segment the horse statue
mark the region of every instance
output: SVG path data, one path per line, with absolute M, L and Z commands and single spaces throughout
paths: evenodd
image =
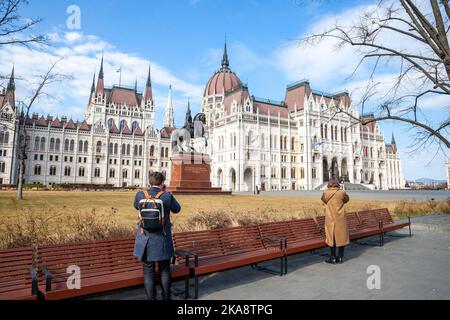
M 191 143 L 191 139 L 198 138 L 203 138 L 205 142 L 205 148 L 207 145 L 207 139 L 205 136 L 205 131 L 204 126 L 206 123 L 206 117 L 204 113 L 199 113 L 192 119 L 189 106 L 186 115 L 185 123 L 182 128 L 174 130 L 171 135 L 172 149 L 172 153 L 187 152 L 197 152 L 194 148 Z

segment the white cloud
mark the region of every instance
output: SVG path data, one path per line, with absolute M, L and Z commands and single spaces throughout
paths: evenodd
M 64 114 L 68 112 L 74 117 L 78 119 L 82 118 L 87 102 L 94 72 L 98 73 L 102 52 L 104 56 L 105 86 L 111 86 L 119 83 L 119 76 L 116 70 L 122 66 L 122 84 L 132 86 L 138 79 L 138 88 L 143 89 L 147 76 L 149 61 L 134 53 L 122 52 L 113 45 L 94 35 L 86 35 L 76 32 L 62 34 L 54 32 L 49 35 L 52 40 L 52 46 L 41 48 L 37 47 L 32 50 L 17 46 L 3 46 L 0 50 L 2 61 L 0 68 L 0 74 L 7 75 L 14 64 L 16 72 L 16 96 L 18 100 L 25 100 L 30 97 L 36 81 L 35 75 L 41 75 L 47 71 L 51 64 L 58 60 L 58 72 L 73 76 L 73 79 L 60 83 L 54 84 L 46 88 L 46 92 L 57 98 L 50 100 L 41 99 L 35 106 L 34 111 L 52 114 Z M 167 86 L 172 85 L 175 96 L 188 97 L 199 101 L 202 93 L 202 86 L 186 81 L 176 76 L 167 68 L 152 60 L 152 80 L 154 92 L 154 97 L 159 107 L 165 107 L 167 95 L 159 96 L 159 88 L 165 93 Z

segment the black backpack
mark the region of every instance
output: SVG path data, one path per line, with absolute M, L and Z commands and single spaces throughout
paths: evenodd
M 154 196 L 149 195 L 145 188 L 143 191 L 145 198 L 140 201 L 139 219 L 141 228 L 150 231 L 159 231 L 164 229 L 165 217 L 164 206 L 163 201 L 159 199 L 164 192 L 163 189 Z

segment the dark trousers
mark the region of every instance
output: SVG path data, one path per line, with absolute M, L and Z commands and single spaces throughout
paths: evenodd
M 160 274 L 160 282 L 162 290 L 162 296 L 163 300 L 171 300 L 171 285 L 170 264 L 170 260 L 162 260 L 164 261 L 152 262 L 143 262 L 144 285 L 146 294 L 149 300 L 156 300 L 156 265 L 158 265 L 158 269 Z
M 340 246 L 342 247 L 337 247 L 338 251 L 338 256 L 342 258 L 343 258 L 344 254 L 344 250 L 345 246 Z M 336 254 L 336 246 L 332 246 L 334 247 L 330 247 L 331 252 L 331 256 L 333 257 L 337 257 Z
M 335 239 L 333 239 L 334 244 L 333 247 L 330 247 L 331 252 L 331 256 L 333 257 L 337 257 L 336 254 L 336 248 L 338 249 L 338 257 L 343 258 L 344 254 L 344 252 L 345 246 L 337 247 L 336 247 L 336 243 Z

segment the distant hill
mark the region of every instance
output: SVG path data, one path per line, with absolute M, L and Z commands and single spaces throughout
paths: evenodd
M 417 184 L 424 185 L 434 185 L 447 183 L 447 181 L 445 180 L 436 180 L 428 178 L 419 178 L 421 179 L 417 179 L 414 181 L 409 181 L 412 182 L 416 182 Z

